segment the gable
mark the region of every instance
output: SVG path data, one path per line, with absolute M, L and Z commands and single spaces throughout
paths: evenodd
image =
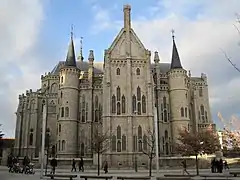
M 126 33 L 124 28 L 123 27 L 113 42 L 109 49 L 112 58 L 122 58 L 126 57 L 126 37 Z M 131 45 L 131 54 L 132 58 L 143 59 L 144 59 L 146 50 L 145 48 L 135 33 L 133 29 L 132 28 L 130 33 Z

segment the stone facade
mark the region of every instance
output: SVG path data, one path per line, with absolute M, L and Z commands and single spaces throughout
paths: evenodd
M 150 148 L 145 141 L 154 130 L 153 118 L 155 105 L 157 107 L 159 140 L 159 149 L 161 156 L 170 156 L 174 154 L 174 145 L 178 136 L 178 129 L 183 127 L 195 131 L 209 126 L 212 122 L 209 102 L 207 77 L 204 73 L 199 77 L 194 77 L 182 67 L 175 41 L 173 36 L 173 50 L 171 63 L 160 63 L 158 52 L 154 52 L 154 62 L 151 64 L 151 52 L 145 48 L 131 27 L 130 5 L 125 5 L 123 9 L 124 15 L 124 26 L 119 33 L 109 48 L 105 50 L 104 62 L 95 62 L 92 49 L 87 60 L 83 60 L 82 52 L 76 61 L 72 37 L 70 42 L 66 61 L 58 63 L 51 72 L 41 76 L 41 88 L 35 92 L 27 89 L 26 94 L 19 95 L 19 103 L 16 115 L 15 153 L 21 156 L 27 155 L 33 157 L 38 157 L 41 145 L 43 105 L 47 105 L 47 136 L 49 140 L 49 146 L 56 149 L 58 158 L 92 157 L 93 153 L 91 149 L 93 129 L 94 124 L 101 123 L 103 132 L 109 132 L 110 138 L 109 148 L 103 155 L 103 160 L 110 161 L 112 166 L 132 166 L 137 159 L 139 164 L 147 164 L 148 158 L 142 154 L 142 150 L 146 151 Z

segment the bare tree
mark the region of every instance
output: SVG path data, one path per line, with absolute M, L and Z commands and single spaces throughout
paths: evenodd
M 195 156 L 196 164 L 196 169 L 197 175 L 199 175 L 198 160 L 198 155 L 201 154 L 205 153 L 209 154 L 213 153 L 217 150 L 219 149 L 220 145 L 218 137 L 216 133 L 212 130 L 211 129 L 201 130 L 197 132 L 189 131 L 186 129 L 182 130 L 180 130 L 179 135 L 179 141 L 176 145 L 176 147 L 177 151 L 183 155 L 193 155 Z
M 240 70 L 235 63 L 234 64 L 231 58 L 231 57 L 228 56 L 226 52 L 221 49 L 221 50 L 223 53 L 225 57 L 228 61 L 233 67 L 234 68 L 239 72 L 240 72 Z M 233 25 L 236 29 L 239 36 L 240 36 L 240 30 L 238 26 L 239 24 L 240 26 L 240 15 L 238 14 L 236 14 L 236 18 L 237 24 L 238 25 L 234 24 Z
M 100 175 L 100 155 L 106 151 L 108 150 L 110 142 L 109 134 L 108 130 L 107 132 L 103 132 L 101 123 L 94 123 L 93 126 L 92 142 L 91 147 L 93 152 L 95 152 L 98 156 L 98 169 L 97 174 Z
M 155 156 L 156 156 L 155 151 L 155 146 L 156 140 L 154 131 L 148 130 L 147 132 L 148 136 L 147 134 L 146 138 L 143 139 L 143 144 L 147 144 L 147 149 L 146 151 L 143 147 L 143 154 L 147 155 L 149 159 L 149 175 L 151 178 L 152 174 L 152 161 Z

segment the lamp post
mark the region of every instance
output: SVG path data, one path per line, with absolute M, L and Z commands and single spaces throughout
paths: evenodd
M 44 158 L 45 152 L 44 154 L 45 146 L 45 138 L 46 122 L 47 114 L 46 103 L 43 107 L 43 114 L 42 129 L 42 140 L 41 155 L 41 166 L 40 179 L 43 179 L 43 175 L 44 163 Z
M 136 148 L 133 150 L 135 150 L 134 153 L 134 164 L 135 172 L 138 172 L 138 166 L 137 161 L 138 161 L 136 153 L 137 151 L 136 152 L 138 144 L 139 143 L 135 144 Z M 135 110 L 134 113 L 135 116 L 137 114 L 137 110 Z M 136 142 L 134 138 L 134 143 L 138 142 L 137 141 Z M 133 126 L 132 124 L 132 127 L 134 130 Z
M 157 109 L 158 108 L 154 107 L 154 118 L 155 132 L 155 145 L 156 151 L 155 149 L 156 155 L 156 164 L 157 176 L 159 173 L 159 152 L 158 145 L 159 147 L 158 142 L 158 125 L 157 118 L 158 120 L 157 115 Z

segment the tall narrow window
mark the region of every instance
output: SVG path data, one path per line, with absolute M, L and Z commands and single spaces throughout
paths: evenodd
M 138 139 L 142 139 L 142 128 L 139 124 L 138 131 Z
M 61 124 L 59 124 L 59 128 L 58 129 L 60 134 L 61 132 Z
M 88 119 L 88 103 L 86 103 L 86 110 L 85 114 L 86 112 L 85 117 L 85 121 L 89 120 Z
M 112 137 L 112 151 L 115 152 L 116 152 L 116 136 L 114 134 Z
M 163 100 L 163 107 L 166 108 L 166 97 L 164 95 Z
M 122 150 L 125 151 L 126 151 L 126 136 L 124 134 L 122 137 Z
M 61 141 L 59 139 L 58 144 L 58 151 L 62 150 L 61 149 Z
M 142 113 L 146 113 L 146 99 L 144 95 L 142 97 Z
M 137 105 L 138 111 L 137 109 L 138 115 L 141 115 L 141 103 L 139 101 Z
M 187 117 L 188 111 L 186 106 L 185 109 L 185 117 Z
M 181 111 L 181 117 L 184 117 L 184 108 L 182 106 Z
M 65 117 L 69 117 L 69 107 L 65 107 Z
M 117 152 L 121 152 L 121 142 L 122 141 L 118 140 L 117 145 Z
M 63 95 L 62 90 L 60 96 L 62 99 Z
M 61 110 L 61 117 L 64 117 L 64 107 L 62 107 Z
M 114 94 L 112 97 L 112 113 L 116 113 L 116 96 Z
M 136 111 L 136 97 L 137 96 L 133 95 L 132 100 L 132 110 L 134 114 Z
M 201 120 L 200 110 L 199 112 L 198 110 L 198 119 Z
M 96 94 L 95 99 L 95 108 L 98 108 L 98 96 Z
M 165 136 L 165 141 L 169 140 L 168 139 L 168 131 L 166 129 L 164 134 Z
M 33 145 L 33 133 L 30 133 L 29 140 L 29 145 Z
M 85 95 L 83 93 L 82 98 L 82 108 L 85 108 Z
M 124 94 L 122 97 L 122 113 L 125 113 L 126 112 L 126 108 L 125 110 L 126 106 L 126 102 Z
M 117 115 L 120 115 L 121 113 L 121 106 L 120 102 L 117 102 Z
M 162 112 L 164 112 L 164 122 L 167 122 L 168 120 L 168 114 L 166 109 Z
M 116 71 L 116 75 L 120 75 L 120 68 L 117 68 Z
M 138 143 L 138 151 L 141 152 L 142 152 L 142 140 L 139 140 Z
M 117 139 L 121 139 L 121 127 L 119 125 L 117 128 Z
M 139 86 L 137 88 L 137 100 L 140 101 L 141 99 L 141 90 Z
M 138 67 L 136 70 L 136 75 L 140 75 L 140 69 Z
M 204 106 L 202 104 L 200 107 L 201 115 L 204 115 Z
M 199 89 L 199 96 L 202 97 L 203 95 L 203 90 L 201 86 Z
M 121 96 L 120 87 L 118 85 L 117 90 L 117 101 L 120 101 Z
M 62 140 L 62 151 L 66 150 L 65 149 L 65 140 Z
M 137 150 L 137 136 L 135 134 L 133 137 L 133 151 L 136 152 Z
M 206 110 L 205 112 L 205 119 L 207 123 L 208 121 L 208 115 Z
M 97 110 L 95 110 L 95 122 L 98 122 L 99 120 L 99 111 Z
M 61 76 L 61 83 L 63 83 L 63 76 Z
M 147 136 L 145 134 L 143 137 L 143 149 L 146 153 L 147 150 L 148 142 Z
M 85 122 L 85 110 L 83 108 L 82 113 L 82 122 Z
M 84 148 L 84 143 L 81 143 L 81 153 L 80 151 L 81 156 L 84 156 L 84 152 L 85 146 Z

